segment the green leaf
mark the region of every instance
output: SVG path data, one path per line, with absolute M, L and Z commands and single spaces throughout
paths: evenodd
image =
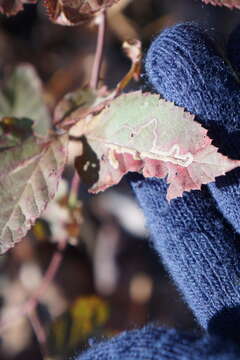
M 3 253 L 24 237 L 37 218 L 39 217 L 49 202 L 54 196 L 56 192 L 59 179 L 62 173 L 66 161 L 68 138 L 67 134 L 49 140 L 48 143 L 37 144 L 36 138 L 31 136 L 24 140 L 19 145 L 0 152 L 0 202 L 2 205 L 0 208 L 0 253 Z
M 107 303 L 99 297 L 93 295 L 91 296 L 81 296 L 70 306 L 68 310 L 56 319 L 51 326 L 48 337 L 49 346 L 51 355 L 56 355 L 61 354 L 61 358 L 69 357 L 71 353 L 75 351 L 77 347 L 86 347 L 88 344 L 88 339 L 94 337 L 96 340 L 104 335 L 109 337 L 110 333 L 110 329 L 106 326 L 110 316 L 110 310 Z
M 222 175 L 240 165 L 240 161 L 231 160 L 219 153 L 217 148 L 211 144 L 212 140 L 207 135 L 207 130 L 194 120 L 194 116 L 184 111 L 184 109 L 162 99 L 158 95 L 146 94 L 139 92 L 134 92 L 117 97 L 109 107 L 93 118 L 80 121 L 76 126 L 79 134 L 85 135 L 88 143 L 97 156 L 97 161 L 93 161 L 84 154 L 86 163 L 79 166 L 77 161 L 76 164 L 80 177 L 90 168 L 99 169 L 97 182 L 91 187 L 90 192 L 99 192 L 119 182 L 124 174 L 130 171 L 138 171 L 146 177 L 152 177 L 167 178 L 169 185 L 167 197 L 169 200 L 182 195 L 184 191 L 188 191 L 201 188 L 201 185 L 214 181 L 216 177 Z
M 43 138 L 47 138 L 51 124 L 49 112 L 44 101 L 42 87 L 41 83 L 34 69 L 31 65 L 27 64 L 18 66 L 11 75 L 5 88 L 0 94 L 0 118 L 6 117 L 20 118 L 29 119 L 33 121 L 33 129 L 35 136 Z

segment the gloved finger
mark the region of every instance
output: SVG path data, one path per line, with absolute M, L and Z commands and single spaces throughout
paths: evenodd
M 233 158 L 240 159 L 240 148 L 239 144 L 240 134 L 240 89 L 239 84 L 231 66 L 227 64 L 217 52 L 215 46 L 204 30 L 194 23 L 185 23 L 167 29 L 154 40 L 147 54 L 145 67 L 148 79 L 158 93 L 162 94 L 165 99 L 169 100 L 195 114 L 198 121 L 210 130 L 210 135 L 214 140 L 214 144 L 218 146 L 221 152 Z M 240 194 L 240 168 L 230 171 L 225 177 L 219 177 L 215 183 L 211 183 L 209 187 L 217 203 L 220 210 L 240 234 L 240 218 L 239 214 Z
M 152 234 L 154 245 L 160 254 L 169 271 L 183 293 L 185 298 L 195 314 L 201 325 L 205 328 L 209 327 L 209 322 L 218 317 L 227 308 L 237 308 L 240 304 L 240 294 L 238 286 L 240 263 L 237 246 L 237 235 L 225 220 L 216 208 L 216 203 L 205 186 L 202 190 L 184 194 L 183 198 L 174 199 L 169 204 L 166 200 L 166 182 L 162 180 L 149 179 L 145 180 L 140 176 L 132 180 L 132 185 L 142 207 Z M 157 38 L 151 47 L 147 56 L 147 69 L 149 77 L 157 88 L 167 99 L 179 96 L 183 106 L 188 105 L 193 113 L 200 111 L 205 114 L 207 110 L 201 104 L 202 97 L 207 106 L 211 107 L 208 103 L 210 95 L 198 91 L 199 83 L 206 88 L 206 93 L 210 91 L 199 70 L 199 55 L 205 54 L 207 63 L 212 64 L 215 57 L 224 70 L 226 68 L 223 60 L 215 54 L 215 50 L 209 40 L 196 25 L 188 24 L 183 24 L 164 31 L 161 36 Z M 232 318 L 233 333 L 235 330 L 235 314 Z M 196 85 L 196 76 L 201 77 Z M 160 79 L 155 78 L 159 72 Z M 229 72 L 229 78 L 234 81 Z M 208 48 L 208 42 L 212 47 Z
M 230 131 L 240 130 L 239 111 L 238 101 L 240 98 L 240 89 L 235 77 L 232 73 L 232 69 L 224 61 L 222 57 L 218 54 L 212 41 L 201 27 L 194 23 L 183 23 L 164 30 L 152 43 L 146 57 L 145 66 L 147 78 L 157 92 L 163 95 L 165 99 L 172 101 L 198 116 L 199 121 L 208 128 L 211 127 L 211 122 L 217 123 L 217 125 L 225 127 Z
M 240 71 L 240 26 L 237 27 L 237 28 L 233 30 L 233 31 L 230 35 L 229 40 L 227 46 L 227 55 L 234 69 L 239 73 Z
M 175 199 L 169 203 L 166 199 L 167 186 L 165 180 L 155 179 L 144 179 L 140 176 L 131 175 L 131 183 L 140 204 L 143 209 L 151 234 L 154 247 L 158 252 L 168 270 L 182 292 L 185 299 L 201 325 L 206 329 L 211 325 L 214 332 L 214 322 L 226 308 L 237 309 L 240 304 L 240 293 L 238 285 L 240 276 L 240 267 L 239 250 L 237 246 L 239 239 L 216 208 L 216 204 L 205 185 L 201 191 L 194 191 L 190 193 L 185 193 L 183 197 Z M 227 328 L 228 336 L 233 336 L 236 331 L 236 315 L 232 313 L 232 328 Z M 225 334 L 225 329 L 220 330 Z
M 209 360 L 221 360 L 226 359 L 231 360 L 235 360 L 239 359 L 240 353 L 240 349 L 230 342 L 218 337 L 206 336 L 201 338 L 185 333 L 178 332 L 174 330 L 160 328 L 150 325 L 140 330 L 128 331 L 108 341 L 98 344 L 75 360 L 144 360 L 148 359 L 155 360 L 198 360 L 202 359 Z

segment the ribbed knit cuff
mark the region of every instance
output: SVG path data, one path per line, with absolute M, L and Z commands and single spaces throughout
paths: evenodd
M 108 341 L 95 345 L 92 349 L 81 355 L 75 360 L 239 360 L 240 356 L 240 349 L 231 343 L 220 338 L 208 336 L 201 338 L 185 333 L 179 333 L 174 330 L 169 330 L 156 327 L 151 325 L 139 330 L 125 332 L 118 336 Z

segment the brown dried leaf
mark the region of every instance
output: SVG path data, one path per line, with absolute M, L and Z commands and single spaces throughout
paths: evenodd
M 48 11 L 49 16 L 52 21 L 58 24 L 71 26 L 74 25 L 80 25 L 88 22 L 92 20 L 95 15 L 100 11 L 106 8 L 111 6 L 120 0 L 58 0 L 44 0 L 44 3 Z
M 18 12 L 23 10 L 24 9 L 23 5 L 26 4 L 33 4 L 37 2 L 37 0 L 0 0 L 0 12 L 8 16 L 12 16 L 17 14 Z
M 137 81 L 139 80 L 140 76 L 141 67 L 142 51 L 142 45 L 140 41 L 135 39 L 136 40 L 131 40 L 123 42 L 123 48 L 126 54 L 130 59 L 133 62 L 129 71 L 119 83 L 117 86 L 116 91 L 118 93 L 122 91 L 128 84 L 133 78 Z

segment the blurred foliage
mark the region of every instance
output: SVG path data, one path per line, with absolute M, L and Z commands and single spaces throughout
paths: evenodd
M 143 216 L 132 196 L 131 192 L 124 180 L 118 187 L 93 197 L 88 194 L 83 185 L 79 192 L 80 203 L 73 201 L 70 208 L 66 206 L 66 196 L 73 171 L 73 154 L 79 151 L 79 144 L 72 142 L 66 171 L 64 175 L 65 181 L 60 187 L 58 196 L 47 211 L 42 219 L 37 222 L 32 231 L 24 241 L 8 253 L 0 258 L 0 297 L 1 323 L 9 324 L 4 328 L 0 326 L 1 343 L 0 360 L 42 360 L 41 350 L 27 318 L 15 315 L 15 311 L 25 303 L 39 287 L 57 246 L 56 239 L 61 235 L 69 234 L 68 244 L 63 254 L 63 260 L 54 280 L 44 292 L 37 308 L 37 314 L 48 337 L 49 349 L 56 359 L 64 359 L 64 353 L 81 351 L 89 346 L 89 338 L 99 339 L 103 336 L 115 334 L 123 330 L 139 327 L 150 321 L 155 321 L 161 324 L 186 329 L 196 328 L 193 318 L 182 302 L 147 239 Z M 58 102 L 65 94 L 83 86 L 89 81 L 95 49 L 96 37 L 96 26 L 64 27 L 51 23 L 46 14 L 41 2 L 37 5 L 25 5 L 25 10 L 14 17 L 0 17 L 0 83 L 1 87 L 15 65 L 26 62 L 31 63 L 37 70 L 44 83 L 43 95 L 51 113 Z M 109 87 L 119 82 L 129 69 L 130 62 L 122 52 L 121 43 L 126 40 L 136 38 L 142 39 L 145 52 L 153 37 L 167 26 L 183 20 L 197 20 L 203 23 L 208 23 L 219 32 L 219 38 L 225 38 L 240 20 L 239 12 L 205 5 L 199 0 L 120 0 L 116 5 L 108 10 L 108 28 L 101 76 Z M 61 219 L 60 224 L 55 218 L 56 213 Z M 132 89 L 136 85 L 131 84 L 128 89 Z M 20 5 L 27 1 L 19 1 Z M 4 125 L 9 126 L 8 120 Z
M 96 296 L 90 296 L 88 297 L 81 297 L 74 302 L 72 306 L 69 307 L 67 311 L 54 321 L 49 330 L 49 347 L 51 355 L 55 355 L 62 354 L 62 356 L 69 356 L 75 352 L 76 348 L 83 349 L 88 345 L 88 339 L 93 338 L 95 342 L 99 338 L 104 335 L 110 334 L 110 331 L 105 327 L 109 318 L 109 308 L 106 302 Z

